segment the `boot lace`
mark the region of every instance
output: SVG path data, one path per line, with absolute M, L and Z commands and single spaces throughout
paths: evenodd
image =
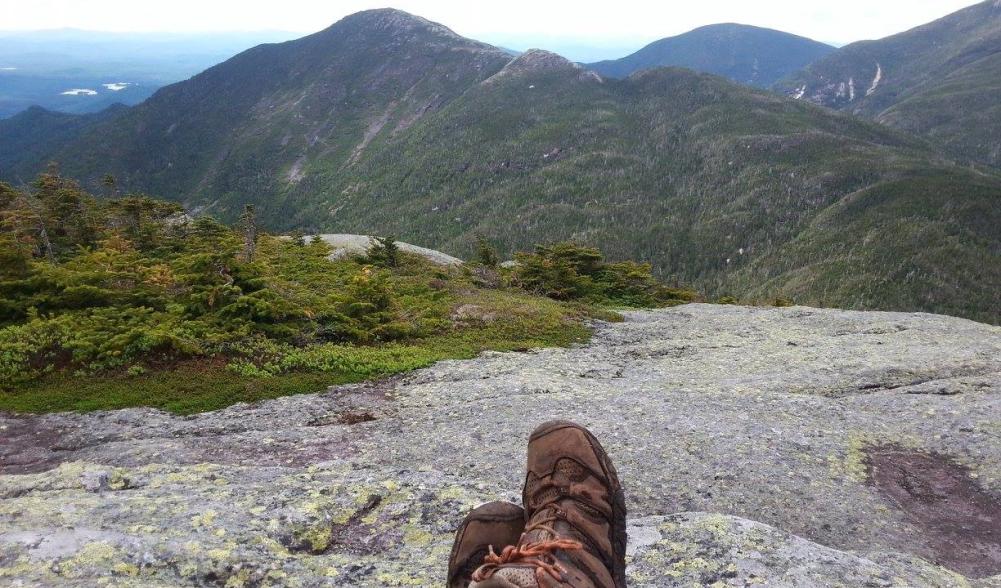
M 538 519 L 526 528 L 517 545 L 507 546 L 498 554 L 494 551 L 493 546 L 489 546 L 489 552 L 484 559 L 484 564 L 474 572 L 472 579 L 477 582 L 483 581 L 491 577 L 503 566 L 511 564 L 526 564 L 534 566 L 536 577 L 539 582 L 547 575 L 558 581 L 562 581 L 567 570 L 553 554 L 558 550 L 570 551 L 582 549 L 583 545 L 577 541 L 566 539 L 553 539 L 530 542 L 526 542 L 527 533 L 538 530 L 546 531 L 551 537 L 556 537 L 557 533 L 550 524 L 558 520 L 561 511 L 553 503 L 542 507 L 551 513 Z

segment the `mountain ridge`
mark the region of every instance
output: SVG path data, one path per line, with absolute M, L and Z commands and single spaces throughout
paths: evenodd
M 1001 164 L 1001 67 L 1001 5 L 994 0 L 986 0 L 937 20 L 886 38 L 847 45 L 777 82 L 772 88 L 789 96 L 845 111 L 933 139 L 954 157 L 996 166 Z
M 500 71 L 481 83 L 487 85 L 508 76 L 516 76 L 549 71 L 554 72 L 574 72 L 583 80 L 588 79 L 600 82 L 604 81 L 600 75 L 556 53 L 542 49 L 532 48 L 513 57 Z
M 232 221 L 247 203 L 255 204 L 262 224 L 274 230 L 395 235 L 462 257 L 470 252 L 475 234 L 488 236 L 506 254 L 540 241 L 571 240 L 599 246 L 613 259 L 642 259 L 668 280 L 692 284 L 712 296 L 743 294 L 762 301 L 785 295 L 813 305 L 937 311 L 1001 323 L 998 239 L 1000 175 L 960 168 L 919 137 L 682 67 L 647 70 L 623 79 L 605 79 L 545 50 L 516 57 L 393 10 L 346 19 L 305 39 L 254 48 L 186 82 L 167 87 L 144 104 L 96 126 L 46 158 L 61 162 L 63 172 L 93 186 L 109 171 L 119 178 L 121 189 L 149 191 Z
M 96 138 L 104 152 L 84 151 L 90 158 L 64 167 L 72 175 L 110 163 L 124 185 L 139 184 L 151 191 L 163 193 L 222 193 L 247 190 L 246 175 L 260 173 L 260 152 L 253 146 L 268 143 L 268 173 L 273 188 L 299 177 L 309 153 L 322 153 L 325 159 L 349 164 L 390 121 L 394 128 L 405 127 L 452 98 L 473 80 L 486 79 L 510 61 L 510 56 L 483 43 L 462 39 L 449 29 L 393 9 L 380 9 L 349 16 L 328 28 L 298 40 L 254 47 L 184 82 L 165 87 L 114 125 L 97 130 L 112 135 Z M 59 160 L 77 159 L 64 150 L 53 155 Z
M 619 59 L 592 63 L 587 66 L 605 77 L 623 78 L 640 70 L 669 66 L 678 66 L 722 76 L 742 84 L 766 88 L 787 75 L 834 50 L 831 46 L 800 36 L 773 29 L 735 23 L 719 23 L 700 27 L 679 35 L 664 38 L 649 44 L 632 54 Z
M 37 166 L 47 164 L 47 157 L 63 143 L 99 124 L 123 115 L 130 108 L 118 102 L 97 113 L 73 114 L 49 110 L 40 106 L 33 106 L 9 118 L 0 119 L 0 138 L 5 138 L 0 143 L 0 162 L 4 162 L 8 168 L 27 168 L 37 172 Z M 18 183 L 23 183 L 32 176 L 13 175 L 7 179 Z

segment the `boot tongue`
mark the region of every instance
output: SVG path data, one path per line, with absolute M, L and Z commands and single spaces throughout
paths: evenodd
M 556 538 L 554 534 L 544 529 L 535 529 L 525 534 L 522 544 L 533 543 L 537 543 L 546 541 L 550 541 Z
M 572 526 L 567 522 L 563 520 L 558 520 L 547 524 L 547 526 L 555 531 L 555 533 L 543 528 L 533 530 L 525 534 L 524 543 L 533 543 L 546 542 L 561 539 L 567 539 L 578 540 L 577 536 L 572 530 Z
M 526 534 L 524 542 L 539 542 L 550 541 L 558 539 L 577 539 L 572 527 L 563 517 L 562 513 L 556 519 L 541 524 L 542 528 L 533 529 Z M 562 512 L 562 502 L 558 502 L 537 512 L 533 520 L 529 520 L 527 527 L 532 527 L 535 520 L 543 520 L 558 512 Z M 555 533 L 548 530 L 552 529 Z
M 540 588 L 534 568 L 528 567 L 506 567 L 498 570 L 491 579 L 498 581 L 496 587 L 501 587 L 508 588 L 512 585 L 518 588 Z M 475 585 L 479 588 L 492 588 L 493 584 L 482 583 Z

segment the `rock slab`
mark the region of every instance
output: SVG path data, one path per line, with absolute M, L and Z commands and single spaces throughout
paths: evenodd
M 629 578 L 633 586 L 1001 586 L 1001 514 L 1001 328 L 953 318 L 923 314 L 691 305 L 666 310 L 628 313 L 626 323 L 599 325 L 587 346 L 516 353 L 487 353 L 471 361 L 448 361 L 398 378 L 183 417 L 148 409 L 36 416 L 0 415 L 0 585 L 440 586 L 454 528 L 470 508 L 495 498 L 518 501 L 527 435 L 540 422 L 554 417 L 574 419 L 592 428 L 608 450 L 625 484 L 630 515 Z M 953 536 L 949 516 L 973 530 Z
M 321 234 L 317 236 L 334 249 L 328 259 L 334 260 L 355 256 L 365 255 L 372 246 L 378 243 L 373 236 L 352 234 Z M 422 257 L 438 265 L 445 266 L 461 266 L 464 262 L 460 259 L 436 250 L 398 241 L 396 245 L 402 251 Z M 314 237 L 306 236 L 307 240 Z

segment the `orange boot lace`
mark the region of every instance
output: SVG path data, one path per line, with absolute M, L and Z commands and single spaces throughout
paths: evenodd
M 526 529 L 517 545 L 505 547 L 498 555 L 490 545 L 488 554 L 484 559 L 484 564 L 473 573 L 472 580 L 478 582 L 483 581 L 494 575 L 501 566 L 509 564 L 526 564 L 535 566 L 535 574 L 540 583 L 546 574 L 558 581 L 563 581 L 564 575 L 567 571 L 552 552 L 559 550 L 569 551 L 582 549 L 582 543 L 567 539 L 556 539 L 533 542 L 524 542 L 529 531 L 538 530 L 547 531 L 552 537 L 557 535 L 554 529 L 546 524 L 557 520 L 557 513 L 538 521 Z

